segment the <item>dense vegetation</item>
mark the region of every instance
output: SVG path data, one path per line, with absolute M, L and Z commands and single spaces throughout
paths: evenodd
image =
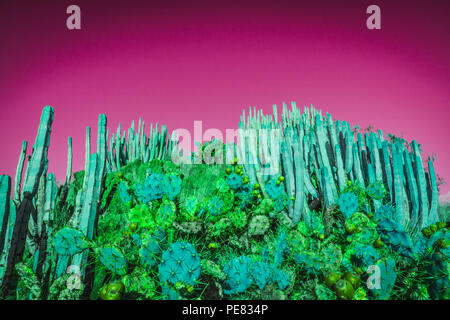
M 46 294 L 51 299 L 84 298 L 113 300 L 118 299 L 403 299 L 449 299 L 448 278 L 449 230 L 445 222 L 429 226 L 416 239 L 412 239 L 393 218 L 393 207 L 387 202 L 388 196 L 382 183 L 376 183 L 365 189 L 349 182 L 339 199 L 339 204 L 325 210 L 319 204 L 312 211 L 312 228 L 302 222 L 295 226 L 286 216 L 286 207 L 291 200 L 286 195 L 283 176 L 273 177 L 266 183 L 266 194 L 262 193 L 258 185 L 250 185 L 240 165 L 175 165 L 168 161 L 154 160 L 145 164 L 139 160 L 107 175 L 96 234 L 93 240 L 89 240 L 78 230 L 63 226 L 52 240 L 57 255 L 71 257 L 83 251 L 89 251 L 89 264 L 86 271 L 91 280 L 89 288 L 80 284 L 76 275 L 62 274 L 52 285 Z M 36 298 L 43 298 L 41 287 L 31 269 L 32 259 L 16 267 L 21 277 L 16 298 L 25 299 L 31 294 Z M 369 289 L 366 281 L 374 273 L 366 270 L 373 265 L 378 266 L 381 274 L 379 288 Z M 78 172 L 69 188 L 69 195 L 79 187 L 83 174 Z M 382 200 L 385 204 L 374 212 L 370 199 Z M 66 284 L 71 281 L 76 282 L 71 286 Z

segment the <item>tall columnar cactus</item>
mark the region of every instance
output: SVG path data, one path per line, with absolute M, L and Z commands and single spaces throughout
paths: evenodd
M 91 239 L 93 238 L 94 232 L 94 226 L 97 215 L 99 197 L 101 196 L 98 194 L 100 179 L 99 180 L 100 165 L 99 156 L 95 153 L 90 156 L 89 172 L 89 176 L 87 177 L 86 188 L 83 192 L 83 202 L 81 205 L 81 210 L 78 222 L 76 226 L 84 235 Z M 86 262 L 87 257 L 85 253 L 81 254 L 77 254 L 73 259 L 72 264 L 79 267 L 81 269 L 82 265 Z M 59 270 L 65 270 L 69 261 L 65 258 L 61 258 L 58 262 L 59 266 Z
M 88 126 L 86 129 L 85 149 L 85 166 L 84 168 L 85 172 L 83 182 L 83 189 L 87 188 L 86 187 L 87 177 L 89 174 L 89 169 L 91 150 L 91 128 Z
M 329 113 L 324 119 L 320 112 L 313 108 L 305 108 L 302 114 L 293 102 L 290 111 L 284 103 L 281 118 L 281 126 L 283 130 L 283 136 L 279 143 L 282 162 L 282 169 L 286 179 L 287 194 L 291 197 L 296 195 L 296 179 L 298 170 L 303 170 L 304 174 L 303 181 L 305 195 L 310 194 L 315 197 L 320 186 L 326 206 L 336 203 L 337 195 L 337 190 L 343 191 L 348 180 L 356 182 L 362 187 L 367 187 L 374 183 L 383 182 L 389 191 L 389 195 L 397 210 L 396 218 L 411 230 L 418 220 L 420 225 L 430 224 L 431 220 L 437 220 L 428 212 L 432 202 L 436 204 L 437 194 L 434 186 L 435 176 L 434 168 L 429 169 L 429 173 L 425 174 L 417 145 L 413 143 L 413 152 L 411 156 L 402 144 L 396 146 L 384 139 L 382 130 L 363 134 L 357 133 L 356 140 L 348 122 L 342 121 L 333 121 Z M 250 110 L 247 118 L 244 111 L 240 124 L 240 128 L 277 127 L 276 105 L 273 118 L 263 115 L 262 111 Z M 303 169 L 299 169 L 299 165 L 294 164 L 297 159 L 294 155 L 293 138 L 294 133 L 298 135 L 302 146 Z M 240 139 L 239 151 L 243 160 L 256 160 L 241 151 L 249 147 L 249 139 Z M 247 174 L 252 177 L 257 175 L 253 167 L 244 165 Z M 288 209 L 290 216 L 294 217 L 294 206 L 291 202 Z M 375 209 L 381 205 L 381 200 L 373 199 Z M 257 140 L 256 148 L 262 142 Z M 410 215 L 410 206 L 412 210 Z
M 435 223 L 439 220 L 438 211 L 437 213 L 438 201 L 438 190 L 437 185 L 436 176 L 434 168 L 433 160 L 430 158 L 428 162 L 429 175 L 431 184 L 431 204 L 429 216 L 429 222 L 431 223 Z
M 72 155 L 73 157 L 72 150 L 72 137 L 68 137 L 68 146 L 67 161 L 66 180 L 66 184 L 69 184 L 71 179 L 72 171 Z
M 15 223 L 16 217 L 16 206 L 14 201 L 10 200 L 9 209 L 9 214 L 7 222 L 7 226 L 4 239 L 4 243 L 2 251 L 0 251 L 0 287 L 4 287 L 6 278 L 4 277 L 6 270 L 9 250 L 11 245 L 12 235 Z
M 8 175 L 1 175 L 0 178 L 0 254 L 3 250 L 4 246 L 7 239 L 7 229 L 9 217 L 10 205 L 11 180 L 11 179 Z
M 293 223 L 297 224 L 301 217 L 308 224 L 310 224 L 310 220 L 309 215 L 307 210 L 304 187 L 304 172 L 305 168 L 304 167 L 303 156 L 302 139 L 295 134 L 293 137 L 293 144 L 292 144 L 294 152 L 293 154 L 295 167 L 295 191 L 296 189 L 293 215 L 291 217 Z
M 14 186 L 14 199 L 16 203 L 20 203 L 21 199 L 20 189 L 21 185 L 23 171 L 24 165 L 24 161 L 26 156 L 27 146 L 27 141 L 23 141 L 18 165 L 16 171 Z
M 30 216 L 36 214 L 36 210 L 34 207 L 32 200 L 37 191 L 41 176 L 46 168 L 47 164 L 47 157 L 54 111 L 52 107 L 46 106 L 43 111 L 31 158 L 27 166 L 28 170 L 23 189 L 23 199 L 17 212 L 16 222 L 14 227 L 10 249 L 8 255 L 5 276 L 6 283 L 12 274 L 15 264 L 21 260 L 24 251 L 27 234 L 27 229 Z
M 353 134 L 349 128 L 347 128 L 345 136 L 345 148 L 346 146 L 345 153 L 345 169 L 346 173 L 350 175 L 352 172 L 354 158 L 353 160 L 353 141 L 354 139 Z
M 409 190 L 410 199 L 411 203 L 411 211 L 410 218 L 411 227 L 415 227 L 419 220 L 419 208 L 420 210 L 419 202 L 419 198 L 418 193 L 417 184 L 413 169 L 410 155 L 408 151 L 404 149 L 405 168 L 407 183 Z
M 343 165 L 341 149 L 338 143 L 337 145 L 336 143 L 335 148 L 336 162 L 337 172 L 337 176 L 338 184 L 340 192 L 342 192 L 346 186 L 347 178 L 346 174 L 344 170 L 344 165 Z
M 360 156 L 359 156 L 357 144 L 353 144 L 352 148 L 353 158 L 353 172 L 354 178 L 361 187 L 364 187 L 365 183 L 364 184 L 364 179 L 361 168 Z
M 99 182 L 97 188 L 97 193 L 100 194 L 102 185 L 102 181 L 105 174 L 105 170 L 107 153 L 107 119 L 105 114 L 100 114 L 99 117 L 98 126 L 97 145 L 98 167 L 98 176 Z
M 393 181 L 391 165 L 391 159 L 389 155 L 388 142 L 383 140 L 382 145 L 383 165 L 382 169 L 384 173 L 384 180 L 387 185 L 389 192 L 391 200 L 393 200 L 392 195 L 394 190 L 393 189 Z
M 402 180 L 402 165 L 400 155 L 397 146 L 393 145 L 392 148 L 393 167 L 394 185 L 394 189 L 396 208 L 396 218 L 397 222 L 404 226 L 405 226 L 409 219 L 408 220 L 407 214 L 409 213 L 404 212 L 403 203 Z
M 424 170 L 419 148 L 417 143 L 414 139 L 412 143 L 413 145 L 413 152 L 415 161 L 415 170 L 416 178 L 418 186 L 419 202 L 420 206 L 420 223 L 422 228 L 428 226 L 429 222 L 429 217 L 428 219 L 429 212 L 428 197 L 427 192 L 427 188 Z
M 327 205 L 331 205 L 337 203 L 337 191 L 333 176 L 333 171 L 329 159 L 326 146 L 327 142 L 327 138 L 325 134 L 320 114 L 316 114 L 315 120 L 316 130 L 316 134 L 318 145 L 318 152 L 317 152 L 320 157 L 320 161 L 322 165 L 326 170 L 322 170 L 322 182 L 327 185 L 323 188 L 327 190 Z

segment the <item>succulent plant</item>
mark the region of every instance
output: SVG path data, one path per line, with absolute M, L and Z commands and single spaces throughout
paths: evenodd
M 352 217 L 352 216 L 356 211 L 358 208 L 358 199 L 355 194 L 351 193 L 343 193 L 339 198 L 338 202 L 340 210 L 345 216 L 347 219 Z
M 227 182 L 228 186 L 234 190 L 236 190 L 242 187 L 243 183 L 243 179 L 242 179 L 241 175 L 235 173 L 231 173 L 227 178 Z
M 313 275 L 319 275 L 322 273 L 324 264 L 320 257 L 314 253 L 309 252 L 305 252 L 303 253 L 297 254 L 294 258 L 296 263 L 303 265 L 306 271 Z
M 60 255 L 65 256 L 72 256 L 76 254 L 81 252 L 85 247 L 86 249 L 85 237 L 82 232 L 76 229 L 66 227 L 57 232 L 53 240 L 53 244 L 56 252 Z
M 139 255 L 142 263 L 147 269 L 153 267 L 157 263 L 157 259 L 162 251 L 161 246 L 165 239 L 165 236 L 159 236 L 159 232 L 157 232 L 151 236 L 144 239 L 139 250 Z
M 125 257 L 119 249 L 109 246 L 111 247 L 106 247 L 100 250 L 99 255 L 99 259 L 102 264 L 110 271 L 116 274 L 121 275 L 126 275 L 128 267 L 127 261 Z
M 285 287 L 288 287 L 290 283 L 290 274 L 280 269 L 278 269 L 273 272 L 274 273 L 273 276 L 274 282 L 276 282 L 280 290 L 283 290 L 287 288 Z
M 250 273 L 252 277 L 255 284 L 262 290 L 271 280 L 271 273 L 272 271 L 270 267 L 266 262 L 262 261 L 254 261 L 250 266 Z
M 379 268 L 380 275 L 379 279 L 380 289 L 375 286 L 369 291 L 371 295 L 373 295 L 376 299 L 383 300 L 389 299 L 397 278 L 397 274 L 395 268 L 396 267 L 395 260 L 391 258 L 381 259 L 377 261 L 375 265 Z
M 363 269 L 374 264 L 379 258 L 379 255 L 376 249 L 371 246 L 367 245 L 361 245 L 359 244 L 355 246 L 354 250 L 354 254 L 352 258 L 352 262 L 359 267 L 363 268 Z
M 224 293 L 227 294 L 241 293 L 247 290 L 252 283 L 251 268 L 253 262 L 249 257 L 245 256 L 241 256 L 231 260 L 225 265 L 224 270 L 227 278 L 224 284 Z
M 128 192 L 128 188 L 127 184 L 123 181 L 122 180 L 119 184 L 119 194 L 121 199 L 124 203 L 128 203 L 132 199 L 129 193 Z
M 168 174 L 170 175 L 165 175 L 163 179 L 162 180 L 162 190 L 165 196 L 166 195 L 170 200 L 174 200 L 180 192 L 181 190 L 181 180 L 179 176 L 175 174 Z
M 385 218 L 389 219 L 393 219 L 395 216 L 395 209 L 390 205 L 383 205 L 376 210 L 375 218 L 378 219 Z
M 208 201 L 207 210 L 208 213 L 213 216 L 217 216 L 223 213 L 225 204 L 223 200 L 222 200 L 217 196 L 215 196 Z
M 408 233 L 404 232 L 403 226 L 391 219 L 385 218 L 381 218 L 377 225 L 377 230 L 381 237 L 381 240 L 395 250 L 405 257 L 414 258 L 413 245 L 412 241 Z
M 159 278 L 161 283 L 167 282 L 170 284 L 175 285 L 179 282 L 185 284 L 191 285 L 193 286 L 200 275 L 201 266 L 200 263 L 200 257 L 192 244 L 184 241 L 180 241 L 172 244 L 162 255 L 161 263 L 159 265 Z
M 199 202 L 197 198 L 193 196 L 189 196 L 191 197 L 186 198 L 184 202 L 181 203 L 181 210 L 180 210 L 182 214 L 186 219 L 187 220 L 191 220 L 199 211 Z

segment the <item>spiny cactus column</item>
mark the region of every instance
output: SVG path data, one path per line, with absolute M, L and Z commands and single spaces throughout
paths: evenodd
M 382 130 L 363 134 L 357 133 L 356 140 L 348 122 L 342 121 L 333 121 L 330 114 L 323 118 L 321 112 L 313 108 L 305 108 L 302 114 L 293 102 L 290 111 L 283 102 L 283 112 L 281 117 L 284 134 L 283 138 L 280 142 L 281 150 L 282 166 L 286 179 L 287 192 L 289 196 L 296 194 L 295 177 L 298 166 L 294 165 L 291 131 L 303 135 L 302 142 L 303 151 L 302 157 L 304 165 L 304 191 L 314 196 L 317 194 L 316 186 L 311 185 L 310 177 L 316 174 L 325 198 L 325 204 L 329 206 L 337 201 L 338 192 L 345 188 L 347 180 L 357 182 L 362 188 L 377 181 L 382 181 L 388 189 L 392 201 L 395 205 L 397 211 L 396 218 L 409 227 L 417 223 L 418 218 L 421 226 L 428 225 L 437 218 L 435 213 L 430 210 L 433 200 L 436 208 L 437 190 L 434 186 L 436 180 L 434 169 L 431 165 L 428 173 L 424 173 L 420 151 L 415 141 L 413 145 L 412 155 L 401 145 L 395 146 L 384 139 Z M 259 127 L 263 122 L 265 126 L 277 125 L 274 121 L 264 116 L 261 110 L 257 111 L 250 108 L 250 114 L 246 123 L 245 111 L 241 119 L 240 128 Z M 244 139 L 239 139 L 243 141 L 237 149 L 242 151 L 246 147 Z M 293 216 L 294 208 L 292 204 L 288 207 L 289 215 Z M 250 165 L 245 171 L 249 176 L 253 176 Z M 374 201 L 375 209 L 381 205 L 381 201 Z M 410 215 L 410 205 L 413 209 Z
M 416 226 L 419 220 L 419 208 L 420 210 L 418 193 L 417 184 L 413 170 L 411 159 L 409 152 L 405 148 L 404 152 L 405 166 L 406 177 L 407 179 L 407 183 L 409 190 L 409 195 L 412 206 L 411 214 L 410 217 L 411 217 L 410 222 L 412 226 Z
M 428 217 L 429 211 L 427 189 L 425 176 L 421 157 L 417 142 L 415 140 L 412 142 L 413 148 L 413 154 L 415 165 L 415 170 L 416 178 L 418 186 L 419 202 L 420 206 L 420 215 L 419 213 L 421 227 L 423 228 L 429 225 L 429 221 Z
M 345 173 L 343 164 L 342 160 L 342 156 L 340 147 L 337 143 L 335 146 L 335 156 L 336 160 L 337 174 L 339 189 L 342 193 L 346 185 L 347 181 L 347 177 Z
M 71 179 L 72 171 L 72 155 L 73 157 L 72 150 L 72 137 L 68 137 L 68 144 L 67 163 L 66 180 L 66 184 L 69 184 Z
M 382 144 L 382 148 L 383 160 L 384 165 L 382 168 L 384 172 L 384 176 L 386 177 L 387 186 L 390 194 L 391 201 L 393 201 L 393 196 L 392 198 L 393 192 L 394 192 L 392 182 L 393 184 L 393 179 L 391 165 L 391 159 L 389 155 L 388 142 L 383 140 Z
M 293 215 L 290 217 L 295 225 L 302 219 L 310 226 L 310 219 L 306 202 L 305 195 L 305 191 L 304 174 L 305 172 L 303 160 L 303 156 L 302 139 L 295 134 L 293 137 L 293 154 L 296 171 L 295 169 L 295 198 Z
M 31 158 L 28 164 L 28 171 L 23 190 L 23 199 L 17 212 L 16 222 L 14 227 L 11 246 L 8 255 L 7 267 L 5 274 L 5 281 L 7 282 L 12 274 L 15 264 L 21 260 L 24 250 L 27 234 L 27 229 L 30 215 L 35 213 L 35 209 L 32 200 L 37 191 L 41 176 L 47 164 L 47 157 L 54 111 L 52 107 L 46 106 L 43 110 L 40 123 Z
M 403 202 L 402 181 L 401 177 L 402 165 L 400 155 L 398 151 L 397 146 L 393 145 L 392 148 L 393 170 L 394 182 L 394 191 L 396 207 L 396 218 L 397 222 L 404 226 L 405 226 L 407 222 L 407 213 L 404 212 L 403 207 Z
M 99 165 L 99 156 L 95 153 L 91 155 L 89 167 L 90 167 L 89 174 L 87 178 L 87 188 L 83 190 L 84 198 L 77 228 L 84 233 L 88 238 L 92 239 L 94 232 L 94 226 L 97 213 L 99 194 L 98 195 L 99 177 L 98 175 L 100 170 Z M 79 267 L 81 269 L 87 258 L 86 254 L 78 254 L 73 257 L 72 264 Z M 67 264 L 69 262 L 65 260 L 57 263 L 60 265 L 58 269 L 65 271 L 67 265 L 63 268 L 61 267 L 61 263 Z
M 21 185 L 23 170 L 24 166 L 24 162 L 26 154 L 27 146 L 27 141 L 23 141 L 18 165 L 16 171 L 14 186 L 14 199 L 16 203 L 20 203 L 21 199 L 20 189 Z
M 9 218 L 10 204 L 11 182 L 11 178 L 6 175 L 1 175 L 0 178 L 0 254 L 3 250 L 4 246 L 7 239 L 7 227 Z
M 102 186 L 102 182 L 105 172 L 106 161 L 107 153 L 107 119 L 105 114 L 100 114 L 98 124 L 97 147 L 97 152 L 99 168 L 98 169 L 98 178 L 100 179 L 99 184 L 97 187 L 97 191 L 100 195 L 101 188 Z
M 358 147 L 356 143 L 352 145 L 353 161 L 353 174 L 357 183 L 360 185 L 358 186 L 364 187 L 365 183 L 364 184 L 364 179 L 361 168 L 361 164 L 360 157 L 358 151 Z
M 438 211 L 437 213 L 438 201 L 438 192 L 437 185 L 436 176 L 434 168 L 433 160 L 429 157 L 428 166 L 431 185 L 431 205 L 429 215 L 429 223 L 431 224 L 435 223 L 439 220 Z
M 85 189 L 86 187 L 87 177 L 89 174 L 89 168 L 91 149 L 91 145 L 90 141 L 91 137 L 91 128 L 88 126 L 86 129 L 85 149 L 85 172 L 83 182 L 83 188 L 81 189 Z
M 35 254 L 38 249 L 39 245 L 39 241 L 41 236 L 42 224 L 44 212 L 45 198 L 45 186 L 46 176 L 43 174 L 40 179 L 37 193 L 34 199 L 35 199 L 36 214 L 31 216 L 29 220 L 28 227 L 28 232 L 27 243 L 28 249 L 31 255 Z
M 290 141 L 291 141 L 292 130 L 289 126 L 285 131 L 285 137 L 281 144 L 281 153 L 283 166 L 284 170 L 285 182 L 287 193 L 289 198 L 295 197 L 295 180 L 294 165 L 293 154 Z M 289 210 L 288 214 L 292 219 L 294 216 L 294 205 L 290 201 L 288 209 Z
M 11 240 L 16 218 L 16 207 L 14 201 L 10 200 L 9 209 L 9 216 L 7 222 L 7 226 L 4 241 L 3 249 L 0 253 L 0 287 L 4 287 L 6 283 L 6 278 L 4 277 L 6 270 L 9 250 L 11 245 Z M 9 195 L 7 197 L 9 200 Z
M 320 160 L 323 166 L 326 170 L 322 172 L 323 176 L 322 182 L 327 184 L 326 187 L 324 185 L 324 190 L 327 189 L 327 205 L 331 205 L 337 203 L 337 194 L 336 185 L 333 178 L 333 173 L 327 152 L 326 144 L 327 142 L 326 134 L 325 134 L 320 114 L 316 114 L 315 120 L 316 136 L 318 145 Z
M 97 153 L 91 154 L 89 162 L 89 172 L 87 176 L 85 176 L 85 187 L 77 197 L 77 203 L 82 197 L 81 211 L 77 217 L 77 220 L 73 222 L 77 227 L 81 231 L 90 239 L 92 239 L 94 234 L 94 227 L 98 212 L 98 204 L 100 199 L 105 172 L 107 149 L 106 143 L 107 139 L 106 134 L 107 130 L 106 129 L 107 122 L 105 114 L 101 114 L 99 117 L 99 122 L 97 140 Z M 84 275 L 85 269 L 81 267 L 86 266 L 87 256 L 87 252 L 83 252 L 82 254 L 75 255 L 72 261 L 72 264 L 79 267 Z M 69 262 L 66 258 L 60 257 L 57 264 L 58 264 L 56 276 L 65 271 Z

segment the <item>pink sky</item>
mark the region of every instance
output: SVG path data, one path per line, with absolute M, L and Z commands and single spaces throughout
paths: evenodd
M 202 120 L 204 130 L 214 127 L 223 130 L 237 127 L 243 107 L 258 106 L 270 114 L 273 104 L 296 101 L 298 106 L 311 105 L 331 113 L 334 119 L 345 120 L 364 128 L 371 124 L 374 128 L 419 141 L 426 153 L 437 153 L 436 169 L 438 174 L 450 181 L 449 115 L 450 54 L 448 2 L 407 1 L 376 1 L 382 12 L 382 31 L 369 31 L 365 25 L 365 9 L 373 2 L 363 1 L 314 1 L 315 3 L 247 1 L 169 2 L 120 1 L 75 1 L 82 9 L 82 31 L 68 31 L 65 26 L 65 9 L 73 1 L 41 2 L 19 1 L 0 5 L 0 120 L 1 174 L 14 175 L 23 139 L 33 144 L 42 108 L 46 105 L 54 106 L 55 116 L 49 154 L 51 172 L 55 172 L 59 181 L 65 178 L 67 136 L 73 136 L 74 170 L 82 170 L 84 162 L 85 127 L 90 125 L 95 133 L 98 113 L 106 113 L 109 127 L 114 133 L 120 121 L 125 128 L 141 116 L 148 124 L 157 122 L 168 125 L 169 129 L 184 128 L 193 130 L 193 120 Z M 441 194 L 447 193 L 450 189 L 448 185 L 442 187 Z

